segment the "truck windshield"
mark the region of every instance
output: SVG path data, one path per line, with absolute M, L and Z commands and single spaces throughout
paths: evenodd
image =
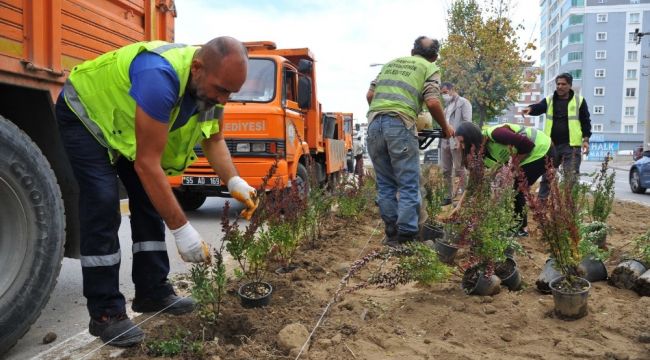
M 254 58 L 249 60 L 247 78 L 239 92 L 231 94 L 229 102 L 269 102 L 274 98 L 275 88 L 275 63 L 269 59 L 260 59 Z

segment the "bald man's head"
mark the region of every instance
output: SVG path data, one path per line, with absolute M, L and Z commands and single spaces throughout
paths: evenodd
M 193 59 L 191 69 L 191 80 L 188 89 L 191 95 L 196 99 L 200 110 L 206 110 L 217 104 L 225 104 L 231 93 L 239 91 L 246 78 L 248 58 L 246 49 L 242 43 L 231 37 L 224 36 L 212 39 L 198 50 Z

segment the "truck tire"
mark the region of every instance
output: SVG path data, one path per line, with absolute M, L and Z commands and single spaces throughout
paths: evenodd
M 304 191 L 309 191 L 309 178 L 307 169 L 304 165 L 299 163 L 297 167 L 296 178 L 298 186 L 300 187 L 301 193 Z
M 61 192 L 49 163 L 35 143 L 23 131 L 0 115 L 0 203 L 2 207 L 0 214 L 0 330 L 0 354 L 4 353 L 20 339 L 39 316 L 42 309 L 48 301 L 60 270 L 64 252 L 65 234 L 65 215 Z
M 191 211 L 196 210 L 203 205 L 206 199 L 206 195 L 200 193 L 184 191 L 173 190 L 177 200 L 181 206 L 183 210 L 187 211 Z

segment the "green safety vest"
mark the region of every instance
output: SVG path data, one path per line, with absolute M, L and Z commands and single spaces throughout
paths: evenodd
M 582 132 L 579 117 L 579 110 L 584 98 L 578 95 L 574 95 L 568 103 L 567 109 L 569 136 L 569 146 L 582 146 Z M 547 105 L 546 120 L 545 122 L 544 133 L 550 137 L 553 124 L 554 105 L 553 100 L 553 95 L 546 98 Z
M 486 145 L 486 149 L 491 157 L 484 157 L 484 163 L 486 167 L 490 168 L 496 165 L 505 164 L 509 161 L 510 157 L 517 154 L 517 149 L 511 146 L 498 143 L 492 138 L 492 133 L 495 129 L 503 126 L 507 126 L 516 133 L 526 135 L 535 145 L 531 153 L 521 161 L 520 165 L 524 165 L 544 157 L 548 151 L 551 145 L 550 137 L 534 128 L 515 124 L 501 124 L 482 129 L 483 136 L 487 136 L 491 141 L 487 141 Z
M 219 131 L 218 117 L 223 113 L 223 107 L 219 105 L 213 109 L 193 115 L 186 124 L 172 131 L 173 124 L 177 118 L 189 78 L 191 63 L 197 47 L 160 41 L 151 41 L 132 44 L 104 54 L 93 60 L 85 62 L 73 68 L 63 90 L 66 102 L 70 108 L 80 119 L 100 144 L 108 149 L 111 162 L 115 163 L 120 155 L 134 162 L 136 155 L 135 114 L 136 102 L 128 93 L 131 87 L 129 68 L 134 58 L 146 50 L 160 55 L 168 61 L 176 72 L 180 83 L 178 99 L 170 114 L 168 139 L 161 160 L 161 166 L 167 175 L 178 175 L 197 158 L 193 148 L 203 138 L 207 138 Z
M 422 92 L 425 81 L 440 70 L 436 64 L 432 63 L 420 56 L 416 55 L 396 59 L 384 65 L 377 79 L 374 95 L 368 113 L 387 110 L 398 112 L 407 116 L 412 119 L 416 119 L 418 114 L 422 108 L 423 99 Z

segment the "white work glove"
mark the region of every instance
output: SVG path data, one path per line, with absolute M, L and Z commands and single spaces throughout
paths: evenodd
M 179 228 L 171 231 L 174 236 L 178 251 L 182 259 L 187 262 L 199 263 L 203 262 L 210 263 L 211 257 L 209 246 L 204 242 L 200 234 L 193 228 L 189 222 L 188 222 Z
M 247 207 L 241 212 L 241 216 L 249 221 L 258 206 L 258 201 L 256 197 L 256 190 L 252 187 L 244 180 L 240 176 L 235 176 L 230 178 L 227 184 L 228 190 L 231 196 L 237 200 L 243 203 Z

